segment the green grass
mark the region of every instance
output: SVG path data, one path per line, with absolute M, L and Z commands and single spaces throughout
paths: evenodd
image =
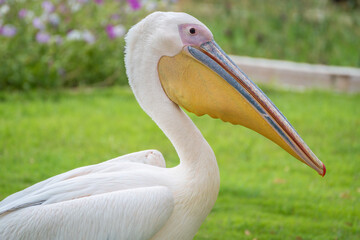
M 221 173 L 221 188 L 216 205 L 196 236 L 196 239 L 322 239 L 360 239 L 360 107 L 360 95 L 349 95 L 315 91 L 295 92 L 277 90 L 267 87 L 265 92 L 287 117 L 311 148 L 326 165 L 329 173 L 322 179 L 316 172 L 298 161 L 271 142 L 250 130 L 206 117 L 191 116 L 213 148 L 217 157 Z M 160 150 L 167 160 L 168 166 L 175 166 L 178 162 L 175 151 L 164 135 L 137 104 L 128 87 L 117 88 L 50 91 L 31 91 L 27 93 L 0 93 L 0 199 L 44 179 L 80 166 L 97 163 L 126 153 L 153 148 Z

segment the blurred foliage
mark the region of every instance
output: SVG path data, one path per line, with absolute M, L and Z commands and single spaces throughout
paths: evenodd
M 127 83 L 123 59 L 124 41 L 122 36 L 114 39 L 109 38 L 106 28 L 109 24 L 123 26 L 125 31 L 150 12 L 156 10 L 170 10 L 185 11 L 196 17 L 207 25 L 213 32 L 215 39 L 226 52 L 239 55 L 335 65 L 360 67 L 360 8 L 357 0 L 340 1 L 330 0 L 277 1 L 255 0 L 220 0 L 199 1 L 181 0 L 176 3 L 172 0 L 143 0 L 141 9 L 134 11 L 125 0 L 53 0 L 60 22 L 55 27 L 46 21 L 45 31 L 52 37 L 48 43 L 39 43 L 37 37 L 40 30 L 35 27 L 32 21 L 36 17 L 44 19 L 44 9 L 41 1 L 0 0 L 0 6 L 9 5 L 9 11 L 5 14 L 0 10 L 0 27 L 9 24 L 17 29 L 16 36 L 7 37 L 0 34 L 0 91 L 12 89 L 28 90 L 34 88 L 42 88 L 49 89 L 63 87 L 75 87 L 84 85 L 103 86 L 118 84 L 122 85 Z M 72 30 L 87 31 L 96 39 L 92 42 L 67 40 L 68 35 Z M 20 18 L 19 13 L 23 8 L 34 12 L 32 19 Z M 70 4 L 82 3 L 78 10 L 71 10 L 69 6 L 63 12 L 60 8 L 60 4 Z M 62 37 L 60 42 L 56 40 L 58 36 Z
M 360 9 L 355 1 L 343 1 L 321 0 L 282 1 L 266 0 L 227 0 L 221 1 L 212 0 L 204 1 L 182 1 L 182 9 L 195 16 L 205 23 L 213 33 L 216 40 L 225 51 L 232 54 L 275 59 L 282 59 L 303 62 L 360 67 Z
M 40 45 L 32 41 L 26 42 L 7 39 L 7 43 L 0 46 L 1 57 L 0 78 L 0 89 L 20 89 L 25 90 L 36 87 L 46 88 L 63 87 L 72 87 L 87 84 L 107 85 L 117 83 L 126 83 L 125 70 L 123 60 L 123 40 L 119 40 L 105 44 L 98 42 L 91 45 L 87 45 L 81 42 L 76 42 L 66 43 L 61 46 L 54 45 L 48 46 Z
M 0 3 L 0 7 L 7 5 L 9 10 L 0 19 L 0 26 L 8 25 L 16 29 L 16 34 L 12 36 L 5 36 L 0 34 L 0 57 L 1 61 L 0 72 L 0 90 L 13 89 L 27 90 L 33 88 L 43 88 L 74 87 L 84 85 L 100 86 L 127 83 L 124 64 L 124 43 L 123 34 L 117 38 L 111 39 L 107 30 L 108 25 L 119 25 L 124 28 L 124 32 L 154 9 L 168 9 L 170 1 L 146 1 L 141 9 L 134 11 L 125 0 L 104 1 L 100 4 L 89 0 L 57 0 L 51 2 L 55 7 L 54 12 L 46 13 L 41 1 L 8 1 Z M 49 42 L 41 43 L 37 38 L 38 32 L 44 32 L 50 36 Z M 58 16 L 59 24 L 52 24 L 49 16 L 54 13 Z M 29 10 L 33 16 L 19 17 L 21 9 Z M 34 21 L 36 17 L 45 25 L 43 30 L 35 26 Z M 91 38 L 88 42 L 80 36 L 82 30 L 89 33 Z M 79 31 L 73 39 L 69 39 L 69 33 L 74 30 Z

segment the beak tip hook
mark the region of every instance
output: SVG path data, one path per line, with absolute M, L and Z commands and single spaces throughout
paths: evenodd
M 323 174 L 320 176 L 324 177 L 326 173 L 326 168 L 324 164 L 323 165 Z

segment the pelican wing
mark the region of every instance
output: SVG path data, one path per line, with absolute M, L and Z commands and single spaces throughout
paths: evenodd
M 167 187 L 154 186 L 150 187 L 140 188 L 118 191 L 87 197 L 41 206 L 34 206 L 21 209 L 17 211 L 6 213 L 4 218 L 0 217 L 0 239 L 57 239 L 60 237 L 63 239 L 149 239 L 160 230 L 171 215 L 174 207 L 174 202 L 172 194 Z
M 50 178 L 9 196 L 0 202 L 0 214 L 18 209 L 36 205 L 53 203 L 109 192 L 137 187 L 144 187 L 143 181 L 139 181 L 137 185 L 135 181 L 127 181 L 130 179 L 142 174 L 145 170 L 142 168 L 151 165 L 161 167 L 165 167 L 165 161 L 161 153 L 155 150 L 147 150 L 122 156 L 99 164 L 82 167 L 67 172 Z M 155 181 L 148 181 L 145 186 L 151 186 L 156 185 Z M 133 177 L 127 177 L 134 172 L 138 172 Z

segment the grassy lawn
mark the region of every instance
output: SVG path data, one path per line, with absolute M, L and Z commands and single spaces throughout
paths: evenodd
M 216 205 L 197 235 L 195 239 L 312 239 L 360 239 L 360 109 L 360 95 L 348 95 L 316 91 L 300 92 L 293 92 L 264 88 L 267 95 L 274 101 L 312 149 L 327 166 L 328 173 L 323 179 L 313 170 L 296 160 L 284 151 L 259 135 L 246 129 L 206 117 L 192 117 L 216 153 L 221 173 L 221 189 Z M 103 89 L 90 89 L 58 91 L 31 91 L 27 93 L 0 93 L 0 199 L 44 179 L 80 166 L 97 163 L 126 153 L 153 148 L 160 150 L 167 160 L 168 166 L 175 166 L 178 162 L 175 151 L 165 136 L 140 108 L 127 86 Z

